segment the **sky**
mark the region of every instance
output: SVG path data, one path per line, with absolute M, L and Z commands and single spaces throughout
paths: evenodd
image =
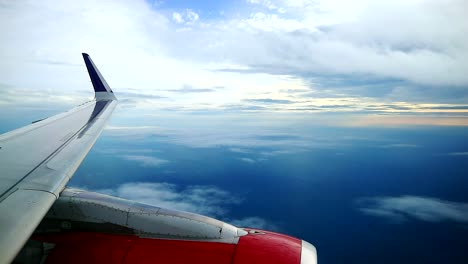
M 87 86 L 88 82 L 85 71 L 81 65 L 81 52 L 89 53 L 115 90 L 125 97 L 125 106 L 182 111 L 354 112 L 373 114 L 397 114 L 435 116 L 450 116 L 456 124 L 467 125 L 463 114 L 467 112 L 468 25 L 465 15 L 468 7 L 463 0 L 359 1 L 256 0 L 240 1 L 85 1 L 77 3 L 66 1 L 4 1 L 0 4 L 2 37 L 0 73 L 2 97 L 0 103 L 6 106 L 14 99 L 35 105 L 46 100 L 72 105 L 92 96 Z M 40 96 L 23 97 L 24 92 Z M 433 123 L 433 118 L 419 122 Z
M 93 97 L 92 87 L 81 56 L 82 51 L 89 54 L 119 99 L 119 105 L 97 143 L 73 178 L 71 185 L 156 205 L 208 215 L 238 225 L 279 231 L 305 239 L 317 246 L 321 263 L 442 263 L 466 263 L 468 208 L 467 172 L 468 144 L 468 4 L 462 0 L 362 0 L 350 1 L 328 0 L 148 1 L 141 0 L 63 1 L 0 1 L 0 134 L 69 109 Z

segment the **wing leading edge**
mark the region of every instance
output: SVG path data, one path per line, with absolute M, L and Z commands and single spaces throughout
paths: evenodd
M 117 101 L 111 89 L 94 64 L 88 54 L 83 53 L 83 57 L 95 91 L 95 99 L 64 113 L 34 123 L 25 127 L 0 135 L 0 263 L 7 263 L 12 261 L 69 181 L 99 136 L 116 105 Z

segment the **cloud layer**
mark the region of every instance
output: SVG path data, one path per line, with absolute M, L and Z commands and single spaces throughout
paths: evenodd
M 76 5 L 52 0 L 38 2 L 25 0 L 0 4 L 0 28 L 6 35 L 0 45 L 0 80 L 10 88 L 1 90 L 0 104 L 22 101 L 27 94 L 41 94 L 25 100 L 38 104 L 43 103 L 37 98 L 52 97 L 57 101 L 64 101 L 74 90 L 87 97 L 92 95 L 86 71 L 81 64 L 80 52 L 89 52 L 117 94 L 121 91 L 127 105 L 156 109 L 196 111 L 282 111 L 303 112 L 320 111 L 401 113 L 406 112 L 467 113 L 465 102 L 468 97 L 468 75 L 464 72 L 468 65 L 468 22 L 465 14 L 466 6 L 463 0 L 372 1 L 368 0 L 352 1 L 292 0 L 244 1 L 236 5 L 216 6 L 220 14 L 214 14 L 214 9 L 193 8 L 191 2 L 185 6 L 140 0 L 98 1 L 85 0 Z M 29 89 L 34 92 L 17 95 L 11 90 Z M 67 99 L 70 105 L 77 100 Z
M 130 161 L 134 161 L 140 164 L 144 167 L 159 167 L 170 162 L 167 160 L 161 159 L 156 157 L 144 155 L 121 155 L 120 158 Z
M 394 221 L 399 222 L 411 219 L 430 222 L 434 222 L 451 221 L 466 224 L 468 223 L 468 204 L 448 201 L 429 197 L 409 196 L 402 196 L 398 197 L 385 197 L 365 198 L 358 200 L 359 210 L 365 214 L 378 217 L 382 217 Z

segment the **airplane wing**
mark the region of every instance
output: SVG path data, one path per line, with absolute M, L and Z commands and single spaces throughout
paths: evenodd
M 83 57 L 95 91 L 95 99 L 66 112 L 34 123 L 25 127 L 0 135 L 0 263 L 7 263 L 13 260 L 53 204 L 58 198 L 60 193 L 65 187 L 101 133 L 107 121 L 117 104 L 117 100 L 109 86 L 101 75 L 88 54 L 83 53 Z

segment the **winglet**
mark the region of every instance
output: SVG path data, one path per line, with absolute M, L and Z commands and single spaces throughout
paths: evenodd
M 89 75 L 95 91 L 95 96 L 96 100 L 116 100 L 116 98 L 112 90 L 107 83 L 95 65 L 90 57 L 87 53 L 82 53 Z

